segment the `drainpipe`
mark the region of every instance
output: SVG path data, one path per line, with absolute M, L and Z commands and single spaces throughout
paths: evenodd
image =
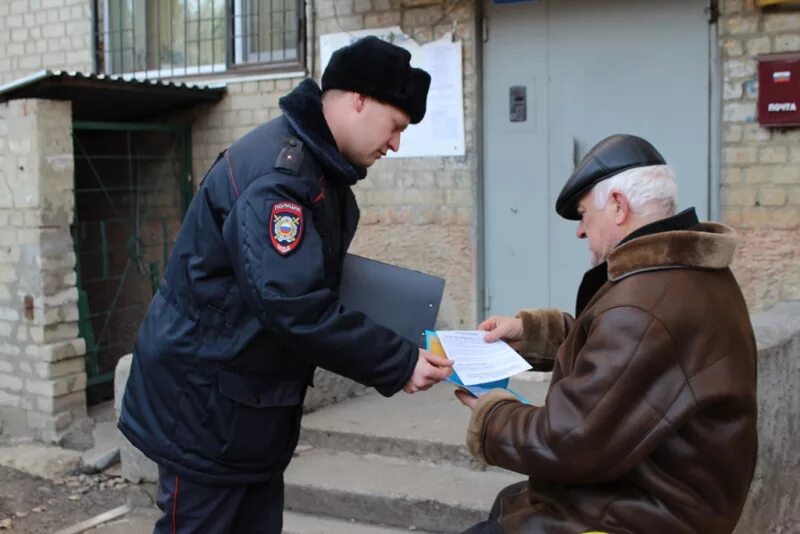
M 476 2 L 474 35 L 475 49 L 475 64 L 474 68 L 476 79 L 475 96 L 476 100 L 475 113 L 475 156 L 477 160 L 476 193 L 476 220 L 474 232 L 476 251 L 476 282 L 475 286 L 476 292 L 475 306 L 477 322 L 481 322 L 485 318 L 487 310 L 485 279 L 485 256 L 484 199 L 484 132 L 483 109 L 484 105 L 483 96 L 483 63 L 484 29 L 485 24 L 483 2 Z
M 316 6 L 314 0 L 308 0 L 307 18 L 308 20 L 307 26 L 309 29 L 309 39 L 306 44 L 308 51 L 308 76 L 314 79 L 316 64 Z
M 91 17 L 91 35 L 90 39 L 91 43 L 90 46 L 92 57 L 92 72 L 95 74 L 99 74 L 99 62 L 97 42 L 98 42 L 98 0 L 92 0 Z
M 709 21 L 709 49 L 710 53 L 709 86 L 710 93 L 709 98 L 710 109 L 709 120 L 709 184 L 708 207 L 708 219 L 714 221 L 720 221 L 722 216 L 720 207 L 721 169 L 721 158 L 722 144 L 721 140 L 722 118 L 722 78 L 719 39 L 719 26 L 717 16 L 712 16 Z M 716 1 L 712 1 L 710 5 L 712 15 L 717 12 Z

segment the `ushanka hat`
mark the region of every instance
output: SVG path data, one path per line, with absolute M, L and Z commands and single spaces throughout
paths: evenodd
M 645 139 L 633 135 L 617 134 L 606 138 L 593 147 L 577 166 L 563 188 L 556 202 L 556 212 L 564 218 L 572 220 L 581 220 L 577 210 L 578 201 L 598 183 L 622 172 L 634 168 L 655 165 L 662 165 L 667 164 L 661 154 Z
M 406 50 L 371 35 L 335 51 L 332 55 L 322 77 L 321 90 L 336 89 L 360 93 L 397 107 L 409 115 L 412 124 L 420 123 L 426 111 L 426 102 L 431 79 L 430 75 L 424 70 L 410 66 L 411 54 Z

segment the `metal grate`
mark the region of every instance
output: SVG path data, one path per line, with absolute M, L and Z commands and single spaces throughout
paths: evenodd
M 152 296 L 157 289 L 191 195 L 189 179 L 190 143 L 188 129 L 182 126 L 136 123 L 95 123 L 75 122 L 73 132 L 75 151 L 75 219 L 71 229 L 76 253 L 79 296 L 79 330 L 87 345 L 86 366 L 90 386 L 109 383 L 119 358 L 132 351 L 137 331 Z
M 304 17 L 302 0 L 102 0 L 95 9 L 97 67 L 99 72 L 110 74 L 140 74 L 147 79 L 223 72 L 233 69 L 259 67 L 282 68 L 296 67 L 302 61 L 304 50 L 303 31 Z

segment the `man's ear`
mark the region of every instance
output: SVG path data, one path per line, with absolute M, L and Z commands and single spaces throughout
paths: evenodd
M 614 203 L 615 209 L 615 222 L 617 225 L 621 225 L 628 221 L 632 214 L 630 205 L 626 196 L 618 191 L 612 191 L 609 201 Z
M 359 114 L 363 110 L 366 100 L 366 95 L 353 92 L 353 98 L 354 108 Z

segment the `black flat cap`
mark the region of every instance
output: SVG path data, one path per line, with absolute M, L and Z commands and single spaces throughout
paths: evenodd
M 394 105 L 409 115 L 412 124 L 419 123 L 425 115 L 427 96 L 431 80 L 430 75 L 424 70 L 410 67 L 411 54 L 406 50 L 371 35 L 335 51 L 332 55 L 322 76 L 321 85 L 322 90 L 337 89 L 365 94 L 383 102 Z
M 578 201 L 598 183 L 624 171 L 639 167 L 667 164 L 661 154 L 646 140 L 636 136 L 624 134 L 617 134 L 606 138 L 593 147 L 580 162 L 568 180 L 561 192 L 556 202 L 556 212 L 564 218 L 572 220 L 581 220 L 577 210 Z

